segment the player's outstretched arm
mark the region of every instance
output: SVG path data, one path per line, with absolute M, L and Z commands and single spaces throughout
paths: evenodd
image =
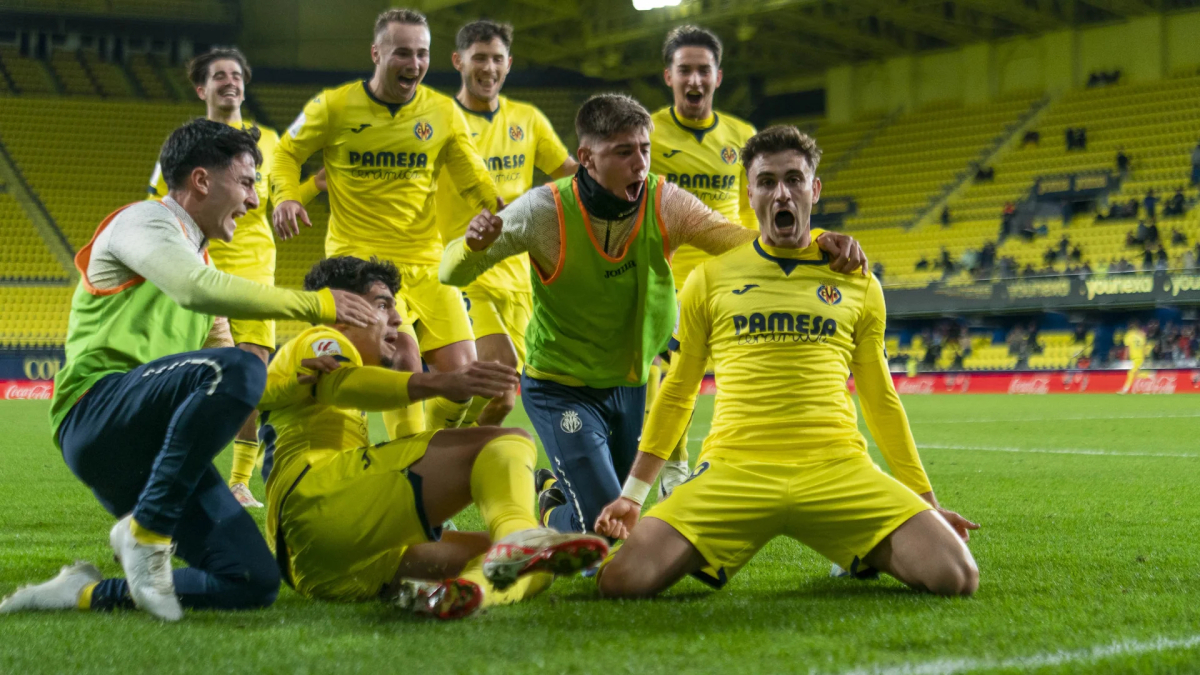
M 459 370 L 445 373 L 408 373 L 379 367 L 346 365 L 320 376 L 315 391 L 318 402 L 337 407 L 371 411 L 382 411 L 398 409 L 417 401 L 440 396 L 460 400 L 478 396 L 491 398 L 502 395 L 518 386 L 519 378 L 514 369 L 494 362 L 475 362 Z
M 451 241 L 445 249 L 439 271 L 439 278 L 442 283 L 459 287 L 467 286 L 485 271 L 508 257 L 528 251 L 528 236 L 533 220 L 531 195 L 541 188 L 535 188 L 505 207 L 499 215 L 485 208 L 470 221 L 464 237 Z

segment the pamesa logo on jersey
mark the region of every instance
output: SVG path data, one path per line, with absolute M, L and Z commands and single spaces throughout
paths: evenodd
M 433 136 L 433 128 L 431 124 L 425 120 L 421 120 L 416 123 L 413 129 L 414 134 L 420 141 L 427 141 Z
M 522 141 L 524 138 L 524 132 L 522 128 L 518 125 L 514 124 L 509 126 L 509 135 L 512 140 L 518 142 Z
M 738 150 L 732 146 L 724 146 L 721 151 L 721 157 L 724 162 L 731 165 L 736 163 L 739 158 Z
M 823 302 L 828 305 L 838 305 L 842 300 L 842 294 L 835 284 L 826 283 L 821 285 L 817 289 L 817 297 Z

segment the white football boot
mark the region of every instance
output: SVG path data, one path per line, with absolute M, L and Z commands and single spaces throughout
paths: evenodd
M 136 541 L 130 528 L 132 520 L 131 514 L 119 520 L 110 531 L 110 544 L 118 561 L 122 564 L 131 596 L 136 606 L 164 620 L 177 621 L 183 617 L 182 608 L 174 590 L 171 560 L 174 550 L 174 544 L 158 545 L 142 544 Z
M 265 505 L 256 499 L 246 484 L 242 483 L 236 483 L 230 486 L 231 491 L 241 506 L 245 508 L 261 508 Z
M 464 618 L 474 613 L 482 604 L 484 591 L 475 583 L 462 577 L 440 581 L 414 580 L 402 580 L 387 600 L 399 608 L 420 615 L 429 616 L 442 620 L 451 620 Z
M 64 566 L 56 577 L 40 584 L 22 587 L 0 602 L 0 613 L 9 613 L 25 611 L 77 609 L 81 592 L 89 585 L 100 582 L 103 578 L 101 572 L 92 564 L 82 561 L 78 561 L 72 565 Z
M 501 539 L 490 548 L 483 560 L 483 574 L 499 590 L 504 590 L 517 581 L 519 577 L 536 572 L 548 572 L 557 575 L 567 575 L 577 573 L 602 560 L 609 553 L 608 541 L 598 536 L 578 533 L 563 533 L 547 528 L 535 528 L 517 532 Z
M 680 485 L 686 482 L 690 476 L 690 470 L 687 461 L 669 461 L 664 464 L 659 476 L 658 501 L 665 500 Z

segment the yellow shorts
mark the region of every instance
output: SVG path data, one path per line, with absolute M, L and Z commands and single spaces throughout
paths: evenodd
M 915 493 L 881 470 L 864 455 L 816 462 L 796 463 L 758 461 L 705 456 L 687 481 L 645 515 L 670 524 L 698 549 L 708 565 L 693 576 L 719 589 L 765 545 L 776 536 L 788 536 L 808 546 L 852 573 L 865 567 L 860 562 L 883 539 L 911 517 L 931 507 Z
M 507 334 L 513 343 L 519 359 L 518 372 L 525 361 L 525 331 L 531 319 L 532 311 L 532 293 L 515 291 L 501 292 L 473 284 L 464 289 L 462 293 L 476 338 L 498 334 Z
M 273 352 L 276 348 L 276 328 L 274 320 L 254 320 L 230 319 L 230 330 L 235 344 L 248 343 L 264 347 Z
M 295 589 L 303 596 L 345 602 L 373 600 L 394 577 L 408 546 L 438 539 L 441 529 L 428 523 L 422 506 L 420 477 L 406 470 L 423 456 L 435 432 L 427 432 L 378 445 L 346 451 L 328 461 L 309 468 L 285 497 L 281 509 L 281 525 L 288 550 Z
M 401 277 L 401 287 L 397 297 L 404 300 L 402 315 L 405 325 L 414 324 L 421 352 L 423 353 L 462 341 L 473 341 L 475 338 L 460 289 L 443 284 L 438 280 L 438 265 L 406 264 L 396 263 Z

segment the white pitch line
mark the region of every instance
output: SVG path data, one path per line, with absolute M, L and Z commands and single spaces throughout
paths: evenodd
M 1009 447 L 985 446 L 974 446 L 951 444 L 919 444 L 917 449 L 958 450 L 971 450 L 991 452 L 1050 454 L 1085 455 L 1098 456 L 1135 457 L 1199 458 L 1200 455 L 1190 454 L 1128 452 L 1118 452 L 1096 449 L 1088 449 L 1068 448 L 1060 449 Z M 872 442 L 871 447 L 879 447 Z
M 952 675 L 984 670 L 1019 669 L 1032 669 L 1066 665 L 1091 663 L 1117 657 L 1161 652 L 1193 649 L 1200 645 L 1200 635 L 1183 638 L 1171 638 L 1161 637 L 1146 641 L 1134 641 L 1116 642 L 1077 650 L 1049 652 L 1027 656 L 1002 659 L 983 658 L 941 659 L 926 662 L 887 667 L 863 668 L 846 671 L 841 675 Z
M 916 425 L 953 424 L 994 423 L 1010 422 L 1017 423 L 1025 423 L 1096 420 L 1127 419 L 1166 419 L 1189 418 L 1200 418 L 1200 413 L 1188 413 L 1184 414 L 1107 415 L 1089 416 L 1053 417 L 1027 418 L 976 418 L 945 420 L 923 420 L 910 418 L 910 423 Z

